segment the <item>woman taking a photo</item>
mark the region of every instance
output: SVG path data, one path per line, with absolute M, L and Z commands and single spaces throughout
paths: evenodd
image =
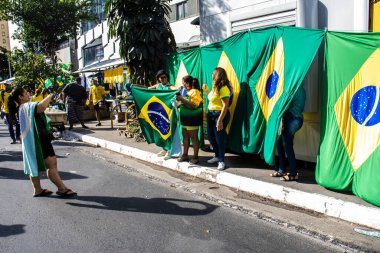
M 232 93 L 232 87 L 229 82 L 225 69 L 218 67 L 214 69 L 212 76 L 212 89 L 210 92 L 206 84 L 203 85 L 203 89 L 208 95 L 209 105 L 208 103 L 207 124 L 207 132 L 209 141 L 213 148 L 215 154 L 213 158 L 207 161 L 209 164 L 218 163 L 217 170 L 224 170 L 225 168 L 224 158 L 225 158 L 226 137 L 226 133 L 225 129 L 229 121 L 230 116 L 228 110 L 230 97 Z
M 53 97 L 52 93 L 49 95 L 40 102 L 29 102 L 29 94 L 23 87 L 16 87 L 9 98 L 8 103 L 10 112 L 14 117 L 18 112 L 20 122 L 23 150 L 24 173 L 30 177 L 34 191 L 34 197 L 39 197 L 51 195 L 52 191 L 42 188 L 40 182 L 40 172 L 46 171 L 47 177 L 57 186 L 58 190 L 56 194 L 63 197 L 67 197 L 75 195 L 77 194 L 65 186 L 59 175 L 57 168 L 57 159 L 51 142 L 53 138 L 47 118 L 44 113 L 50 102 Z

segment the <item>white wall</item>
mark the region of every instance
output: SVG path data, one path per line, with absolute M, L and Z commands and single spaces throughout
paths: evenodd
M 56 51 L 58 59 L 61 60 L 58 62 L 66 64 L 70 64 L 72 63 L 71 58 L 71 56 L 70 47 L 65 47 L 67 48 L 64 48 L 60 50 Z
M 9 34 L 10 42 L 10 47 L 12 52 L 15 48 L 22 49 L 23 49 L 23 45 L 21 41 L 13 38 L 13 36 L 18 27 L 18 26 L 13 23 L 10 21 L 8 21 Z
M 176 43 L 188 42 L 191 37 L 195 35 L 200 35 L 200 27 L 195 25 L 189 24 L 198 16 L 192 16 L 191 18 L 183 19 L 178 21 L 172 22 L 170 24 L 172 31 L 175 37 Z
M 326 28 L 331 31 L 359 32 L 368 32 L 369 18 L 369 0 L 319 0 L 318 10 L 319 14 L 319 28 L 323 29 Z

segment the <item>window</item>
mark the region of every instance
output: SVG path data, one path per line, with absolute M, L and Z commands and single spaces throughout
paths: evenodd
M 5 46 L 6 42 L 6 39 L 3 39 L 3 43 Z
M 91 12 L 95 14 L 97 16 L 98 20 L 94 21 L 85 22 L 81 24 L 81 34 L 83 34 L 88 31 L 94 28 L 98 23 L 103 21 L 106 19 L 105 10 L 105 0 L 94 0 L 94 6 Z
M 176 7 L 176 11 L 177 15 L 176 19 L 178 20 L 183 19 L 188 16 L 188 9 L 187 2 L 181 2 L 183 3 L 178 3 Z
M 3 24 L 1 24 L 1 29 L 5 29 L 5 25 Z
M 2 32 L 2 36 L 5 37 L 6 36 L 5 32 Z
M 102 45 L 97 45 L 92 47 L 86 48 L 84 50 L 84 66 L 88 65 L 92 63 L 100 60 L 104 58 L 104 50 Z

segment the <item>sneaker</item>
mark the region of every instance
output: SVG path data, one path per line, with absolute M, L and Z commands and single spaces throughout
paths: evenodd
M 83 125 L 82 128 L 84 129 L 88 129 L 89 127 L 85 125 Z
M 164 156 L 164 160 L 168 160 L 172 158 L 173 157 L 167 154 Z
M 13 140 L 9 143 L 12 144 L 16 144 L 16 140 Z
M 101 123 L 97 123 L 96 126 L 101 126 Z
M 220 170 L 224 170 L 225 168 L 225 163 L 223 162 L 218 162 L 218 166 L 217 169 Z
M 207 163 L 212 164 L 219 162 L 219 159 L 216 157 L 214 157 L 212 158 L 208 160 L 207 159 Z

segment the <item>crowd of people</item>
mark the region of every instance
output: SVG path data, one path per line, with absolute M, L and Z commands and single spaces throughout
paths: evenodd
M 47 176 L 57 187 L 56 194 L 65 197 L 77 194 L 67 187 L 60 178 L 57 167 L 57 161 L 52 144 L 53 137 L 48 122 L 44 113 L 55 95 L 47 89 L 36 88 L 34 95 L 30 97 L 28 87 L 16 87 L 12 89 L 12 84 L 5 84 L 5 89 L 0 92 L 0 99 L 1 117 L 7 125 L 12 144 L 22 143 L 23 147 L 24 169 L 25 174 L 29 176 L 34 190 L 34 197 L 51 195 L 52 191 L 42 188 L 40 182 L 40 172 L 46 171 Z M 203 101 L 199 80 L 189 75 L 182 77 L 182 86 L 178 88 L 169 82 L 169 76 L 165 70 L 159 70 L 156 76 L 158 83 L 147 88 L 161 90 L 179 90 L 175 97 L 179 111 L 180 120 L 182 128 L 182 145 L 181 143 L 178 128 L 173 137 L 173 141 L 170 149 L 161 151 L 158 155 L 166 159 L 177 158 L 179 162 L 199 163 L 198 155 L 200 146 L 199 129 L 203 122 Z M 207 114 L 207 136 L 214 154 L 206 163 L 217 164 L 217 169 L 222 171 L 226 168 L 225 159 L 226 142 L 227 138 L 226 129 L 230 119 L 229 107 L 233 97 L 233 88 L 224 69 L 219 67 L 213 70 L 211 90 L 208 85 L 203 84 L 202 89 L 207 96 L 208 101 Z M 302 114 L 305 102 L 305 90 L 301 87 L 297 91 L 283 117 L 279 137 L 277 142 L 278 162 L 278 169 L 269 176 L 278 177 L 285 181 L 291 181 L 298 180 L 298 176 L 293 146 L 294 135 L 302 127 L 303 121 Z M 93 84 L 90 89 L 89 96 L 81 83 L 81 78 L 77 76 L 76 81 L 65 86 L 60 95 L 61 100 L 63 100 L 68 114 L 69 130 L 73 129 L 74 123 L 79 122 L 83 128 L 88 128 L 83 121 L 83 109 L 85 105 L 93 106 L 97 122 L 96 126 L 101 126 L 100 111 L 104 106 L 105 91 L 104 87 L 99 85 L 96 78 L 92 80 Z M 189 153 L 191 143 L 193 148 L 193 155 L 190 160 Z M 289 167 L 289 173 L 285 173 L 287 163 Z

